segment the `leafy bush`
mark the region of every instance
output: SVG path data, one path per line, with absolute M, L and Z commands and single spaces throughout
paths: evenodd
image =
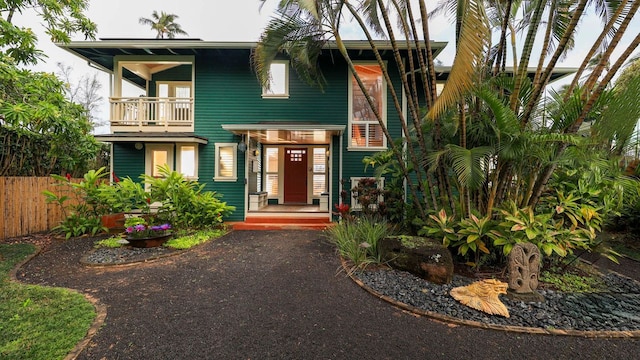
M 145 175 L 140 176 L 151 188 L 150 192 L 145 191 L 143 185 L 134 181 L 127 177 L 121 181 L 117 178 L 114 184 L 107 183 L 104 179 L 107 175 L 105 168 L 88 171 L 79 183 L 72 182 L 69 176 L 51 175 L 57 180 L 56 185 L 64 189 L 60 196 L 49 190 L 43 191 L 48 203 L 55 203 L 61 207 L 66 219 L 53 230 L 65 233 L 67 238 L 88 234 L 94 235 L 105 230 L 100 223 L 100 216 L 111 213 L 126 212 L 137 209 L 147 216 L 150 212 L 150 204 L 156 202 L 162 203 L 154 220 L 154 224 L 169 223 L 174 227 L 183 228 L 205 228 L 215 226 L 223 222 L 223 217 L 230 214 L 235 208 L 221 201 L 215 192 L 203 191 L 204 186 L 192 181 L 186 180 L 181 174 L 171 170 L 165 166 L 160 169 L 162 177 L 156 178 Z M 73 204 L 69 201 L 73 199 Z
M 151 201 L 160 201 L 161 205 L 156 216 L 162 222 L 167 222 L 178 228 L 203 228 L 215 226 L 223 222 L 223 217 L 229 215 L 236 208 L 221 201 L 217 192 L 203 191 L 204 185 L 193 181 L 186 180 L 180 173 L 170 170 L 167 165 L 159 168 L 161 177 L 157 178 L 147 175 L 143 175 L 146 183 L 150 185 Z
M 47 203 L 55 203 L 62 209 L 65 219 L 57 226 L 53 228 L 53 230 L 64 234 L 67 239 L 73 236 L 79 236 L 85 234 L 90 234 L 94 235 L 105 230 L 101 224 L 99 216 L 105 213 L 107 208 L 100 198 L 100 189 L 104 184 L 103 178 L 107 175 L 104 167 L 97 170 L 91 170 L 84 175 L 82 180 L 78 183 L 72 182 L 70 174 L 65 177 L 58 175 L 51 175 L 56 181 L 56 185 L 62 188 L 62 195 L 59 196 L 51 191 L 47 190 L 43 192 L 46 198 Z M 74 202 L 69 203 L 70 199 Z
M 113 236 L 108 238 L 98 241 L 95 243 L 95 247 L 100 248 L 98 247 L 113 248 L 118 248 L 122 246 L 121 240 L 122 241 L 123 240 L 122 236 Z
M 494 238 L 495 234 L 494 228 L 496 223 L 487 217 L 482 218 L 472 215 L 468 218 L 457 221 L 451 216 L 447 215 L 446 211 L 443 209 L 436 214 L 431 214 L 429 223 L 423 225 L 422 229 L 418 231 L 419 235 L 441 238 L 444 246 L 456 248 L 458 254 L 465 258 L 469 255 L 469 249 L 475 257 L 473 261 L 468 263 L 476 267 L 479 267 L 481 253 L 488 255 L 491 253 L 488 247 L 489 241 Z

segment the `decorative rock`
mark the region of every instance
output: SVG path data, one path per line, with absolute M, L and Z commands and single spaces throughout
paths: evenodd
M 508 260 L 509 277 L 508 282 L 509 287 L 507 295 L 511 299 L 529 302 L 541 302 L 545 299 L 536 290 L 538 286 L 538 277 L 540 265 L 540 252 L 536 245 L 529 243 L 517 243 L 509 253 Z
M 451 254 L 448 249 L 437 240 L 422 237 L 402 236 L 382 238 L 378 245 L 382 258 L 393 268 L 409 272 L 433 283 L 440 284 L 450 283 L 453 277 L 453 262 Z
M 450 291 L 450 295 L 461 303 L 472 308 L 494 315 L 500 315 L 509 318 L 509 312 L 505 305 L 499 300 L 498 295 L 507 293 L 507 284 L 495 279 L 487 279 L 475 282 L 467 286 L 454 288 Z

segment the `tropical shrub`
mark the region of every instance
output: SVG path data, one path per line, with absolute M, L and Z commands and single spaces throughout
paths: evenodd
M 79 236 L 85 234 L 90 234 L 94 235 L 105 230 L 100 221 L 99 216 L 105 213 L 107 205 L 100 200 L 100 189 L 103 185 L 106 174 L 104 167 L 97 170 L 91 170 L 84 174 L 83 179 L 78 183 L 71 181 L 71 176 L 50 175 L 56 180 L 56 185 L 62 188 L 62 195 L 58 196 L 53 192 L 46 189 L 43 193 L 46 198 L 47 203 L 53 203 L 59 205 L 63 212 L 64 220 L 57 226 L 53 228 L 53 231 L 63 233 L 67 239 L 74 236 Z
M 204 228 L 217 226 L 222 223 L 223 217 L 230 214 L 235 208 L 221 201 L 215 192 L 203 191 L 203 185 L 187 180 L 180 174 L 165 167 L 161 167 L 162 178 L 158 178 L 142 175 L 141 177 L 151 188 L 150 192 L 145 191 L 143 185 L 127 177 L 121 181 L 116 177 L 116 182 L 110 184 L 105 181 L 107 174 L 104 168 L 87 172 L 79 183 L 74 183 L 69 176 L 51 175 L 57 180 L 56 185 L 63 188 L 63 195 L 59 196 L 51 191 L 43 191 L 48 203 L 54 203 L 60 206 L 66 218 L 54 230 L 65 234 L 67 238 L 88 234 L 94 235 L 105 230 L 100 221 L 101 215 L 117 212 L 128 212 L 138 210 L 145 215 L 149 215 L 151 211 L 150 204 L 157 202 L 161 204 L 154 218 L 154 224 L 168 223 L 177 228 Z
M 383 220 L 376 220 L 370 217 L 357 218 L 352 221 L 344 221 L 329 228 L 325 232 L 325 236 L 335 245 L 340 256 L 351 261 L 353 265 L 352 270 L 364 267 L 371 264 L 380 264 L 382 260 L 378 247 L 378 243 L 381 239 L 394 234 L 394 229 L 390 224 Z
M 446 211 L 443 209 L 436 214 L 430 214 L 430 220 L 417 232 L 421 235 L 431 237 L 441 238 L 443 245 L 457 249 L 457 254 L 465 258 L 472 254 L 474 257 L 473 261 L 467 261 L 467 263 L 477 268 L 481 262 L 481 256 L 491 255 L 489 240 L 495 238 L 495 222 L 488 217 L 480 218 L 473 214 L 468 218 L 457 221 L 454 217 L 447 215 Z
M 157 178 L 147 175 L 141 175 L 144 180 L 150 187 L 150 196 L 151 202 L 160 201 L 160 206 L 156 215 L 160 222 L 167 222 L 178 228 L 204 228 L 216 226 L 223 222 L 223 217 L 229 215 L 236 208 L 221 201 L 219 194 L 209 191 L 202 191 L 205 185 L 185 179 L 180 173 L 171 170 L 166 166 L 160 166 L 159 171 L 161 176 Z

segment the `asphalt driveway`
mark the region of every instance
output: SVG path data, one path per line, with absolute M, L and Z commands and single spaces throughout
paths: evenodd
M 24 282 L 72 288 L 90 294 L 107 307 L 106 322 L 77 359 L 637 359 L 640 353 L 640 339 L 599 339 L 514 333 L 446 324 L 408 313 L 370 295 L 339 271 L 340 263 L 333 249 L 318 231 L 236 231 L 180 255 L 131 266 L 92 268 L 80 264 L 79 260 L 93 246 L 89 239 L 78 239 L 53 245 L 18 271 L 18 279 Z

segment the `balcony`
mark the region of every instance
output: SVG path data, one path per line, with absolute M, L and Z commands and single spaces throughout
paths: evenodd
M 193 98 L 165 97 L 112 97 L 110 100 L 110 123 L 112 132 L 194 132 Z

